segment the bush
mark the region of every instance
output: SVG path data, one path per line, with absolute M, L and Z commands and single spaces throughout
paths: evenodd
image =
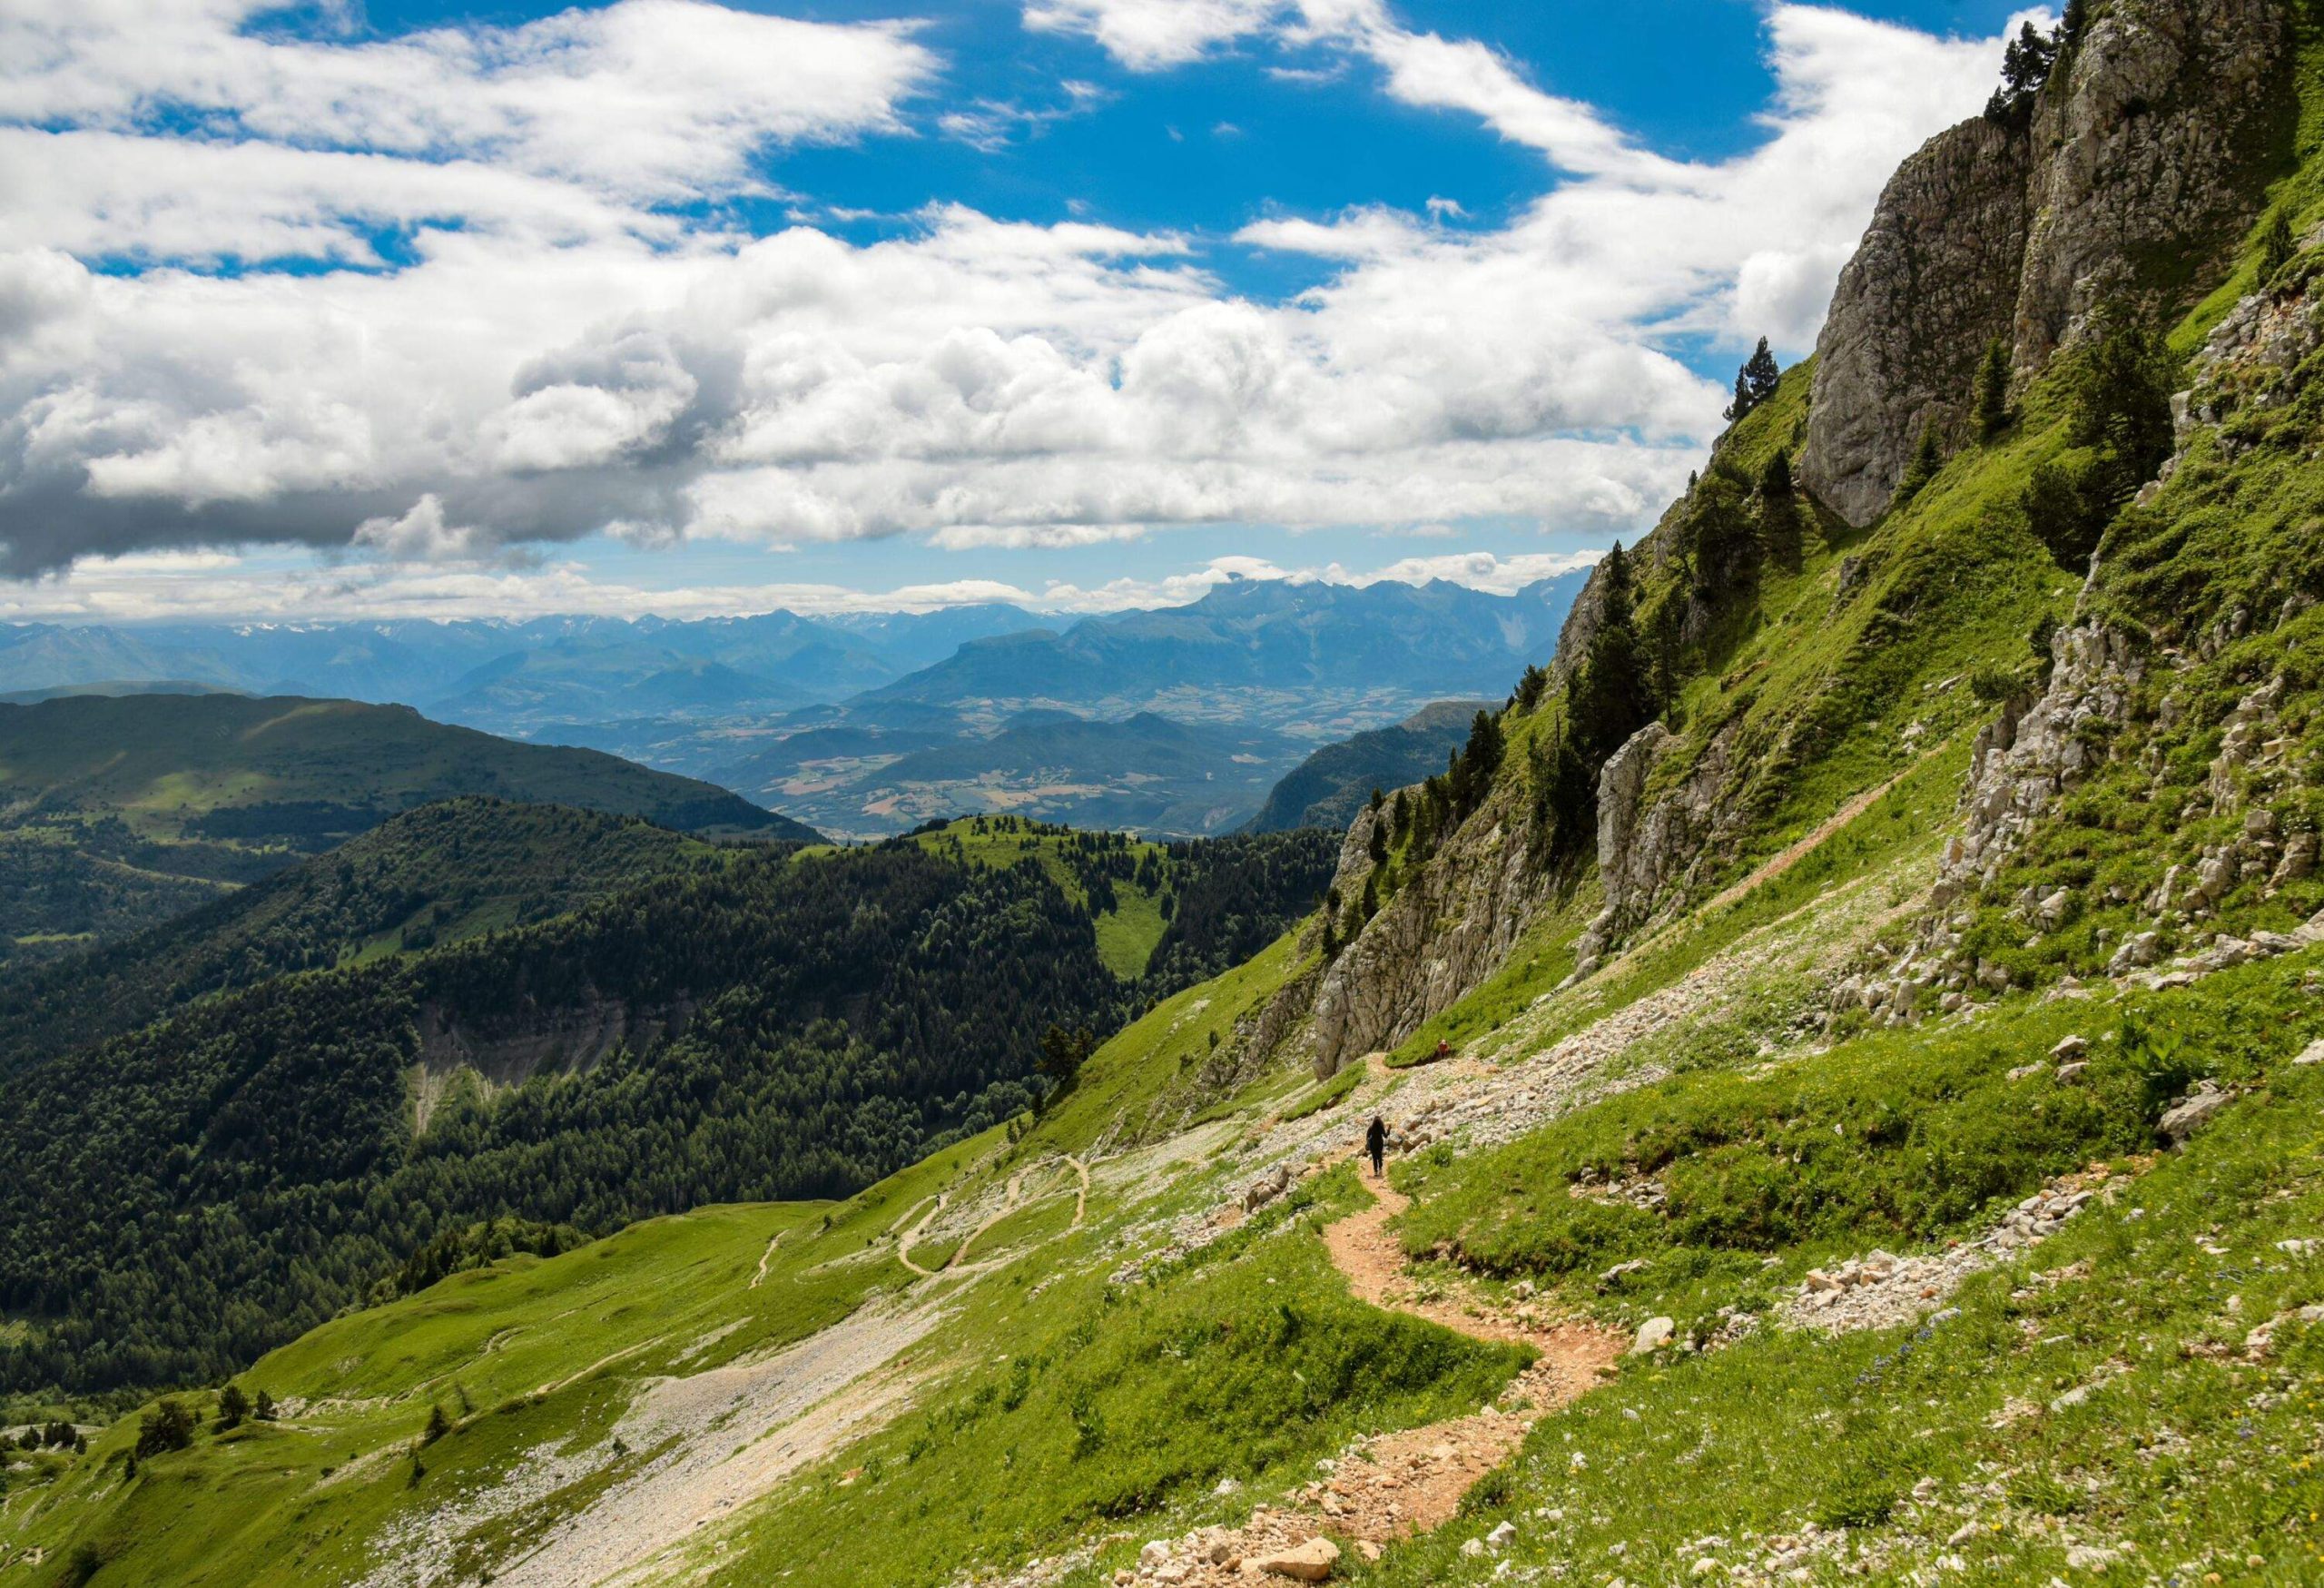
M 182 1450 L 192 1445 L 197 1424 L 193 1412 L 183 1403 L 174 1397 L 164 1397 L 143 1415 L 133 1454 L 141 1460 L 158 1454 Z

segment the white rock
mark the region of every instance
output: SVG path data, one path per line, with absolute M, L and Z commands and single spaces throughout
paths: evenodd
M 1512 1521 L 1504 1519 L 1487 1534 L 1484 1541 L 1487 1546 L 1497 1551 L 1507 1547 L 1517 1535 L 1517 1529 Z
M 1668 1346 L 1675 1335 L 1675 1321 L 1668 1317 L 1657 1317 L 1649 1319 L 1640 1326 L 1631 1350 L 1632 1355 L 1646 1355 Z

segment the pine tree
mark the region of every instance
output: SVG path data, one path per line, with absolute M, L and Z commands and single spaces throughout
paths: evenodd
M 1741 373 L 1751 393 L 1754 408 L 1775 396 L 1780 380 L 1780 371 L 1766 337 L 1758 338 L 1754 352 L 1743 366 Z
M 1763 335 L 1758 340 L 1755 350 L 1738 371 L 1733 399 L 1723 416 L 1731 422 L 1738 422 L 1773 395 L 1779 382 L 1780 373 L 1767 340 Z
M 2008 349 L 2001 338 L 1989 340 L 1978 371 L 1975 399 L 1975 416 L 1981 439 L 1991 442 L 2009 423 L 2008 393 L 2010 375 Z
M 2003 84 L 1990 97 L 1984 113 L 1990 122 L 2024 126 L 2030 119 L 2034 102 L 2049 76 L 2060 49 L 2060 35 L 2043 34 L 2029 22 L 2023 24 L 2018 36 L 2005 47 L 2002 68 Z
M 1618 542 L 1599 567 L 1596 623 L 1571 696 L 1572 720 L 1582 756 L 1593 769 L 1649 719 L 1648 684 L 1634 626 L 1634 597 L 1628 557 Z
M 1942 468 L 1945 460 L 1935 419 L 1932 419 L 1925 421 L 1916 448 L 1897 487 L 1896 500 L 1899 505 L 1911 499 L 1934 478 Z
M 1530 713 L 1538 706 L 1548 688 L 1550 675 L 1537 664 L 1529 664 L 1521 676 L 1512 699 L 1519 711 Z
M 1766 555 L 1786 569 L 1797 570 L 1804 557 L 1803 533 L 1794 484 L 1787 455 L 1779 449 L 1772 453 L 1762 469 L 1757 490 L 1760 539 Z M 1658 691 L 1658 699 L 1667 698 Z
M 2295 242 L 2288 212 L 2280 206 L 2272 214 L 2261 238 L 2261 250 L 2258 281 L 2263 286 L 2270 282 L 2296 252 Z

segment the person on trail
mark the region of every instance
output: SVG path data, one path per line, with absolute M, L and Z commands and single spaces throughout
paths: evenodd
M 1383 1119 L 1376 1114 L 1368 1126 L 1365 1136 L 1365 1150 L 1371 1159 L 1375 1179 L 1380 1178 L 1383 1173 L 1387 1132 Z
M 1434 1051 L 1433 1060 L 1440 1062 L 1452 1056 L 1452 1050 L 1448 1041 L 1441 1039 Z

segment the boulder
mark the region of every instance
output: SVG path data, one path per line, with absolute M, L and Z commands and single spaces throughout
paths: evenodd
M 2158 1129 L 2172 1146 L 2181 1145 L 2214 1115 L 2229 1105 L 2232 1099 L 2211 1080 L 2205 1080 L 2165 1112 L 2159 1121 Z
M 1341 1553 L 1336 1544 L 1325 1538 L 1315 1536 L 1295 1545 L 1256 1557 L 1254 1563 L 1260 1573 L 1305 1582 L 1324 1582 L 1331 1576 Z
M 1675 1335 L 1675 1321 L 1668 1317 L 1657 1317 L 1649 1319 L 1640 1327 L 1631 1351 L 1631 1355 L 1646 1355 L 1669 1346 Z

